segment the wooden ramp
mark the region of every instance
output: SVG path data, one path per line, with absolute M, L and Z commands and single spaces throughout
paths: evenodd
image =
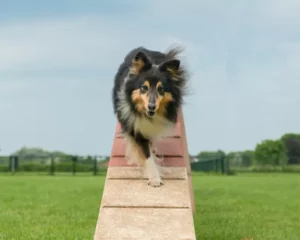
M 159 142 L 156 145 L 159 155 L 163 155 L 164 159 L 162 163 L 164 185 L 158 188 L 154 188 L 147 185 L 147 181 L 143 176 L 143 170 L 133 165 L 127 165 L 124 155 L 125 151 L 125 145 L 124 140 L 119 133 L 120 129 L 120 125 L 118 123 L 116 131 L 104 189 L 97 223 L 94 238 L 94 240 L 196 240 L 194 227 L 193 214 L 195 210 L 193 189 L 192 189 L 190 164 L 188 154 L 186 137 L 182 111 L 180 111 L 179 120 L 173 136 Z

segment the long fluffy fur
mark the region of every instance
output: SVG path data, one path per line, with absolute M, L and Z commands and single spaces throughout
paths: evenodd
M 150 185 L 156 187 L 161 185 L 162 181 L 155 163 L 155 154 L 154 156 L 152 145 L 155 140 L 168 134 L 173 128 L 177 121 L 178 111 L 183 102 L 183 98 L 186 93 L 186 88 L 188 76 L 186 70 L 179 61 L 178 56 L 182 50 L 181 48 L 171 48 L 165 53 L 150 50 L 143 47 L 139 47 L 130 51 L 125 57 L 122 63 L 121 63 L 115 76 L 112 96 L 114 111 L 121 125 L 123 133 L 125 137 L 127 149 L 126 156 L 131 163 L 135 163 L 145 167 L 145 172 L 148 177 Z M 146 114 L 147 110 L 152 102 L 157 101 L 156 108 L 157 106 L 156 114 L 152 117 Z M 144 93 L 142 87 L 143 84 L 148 86 L 148 93 Z M 158 89 L 164 93 L 157 93 Z

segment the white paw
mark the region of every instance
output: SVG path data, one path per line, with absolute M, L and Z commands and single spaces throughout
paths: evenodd
M 159 187 L 163 185 L 163 183 L 161 179 L 162 178 L 156 178 L 154 179 L 149 179 L 148 181 L 148 185 L 152 186 L 153 187 Z
M 148 179 L 148 185 L 152 186 L 153 187 L 158 187 L 164 184 L 161 179 L 161 175 L 159 170 L 160 170 L 158 166 L 156 165 L 154 156 L 152 155 L 151 157 L 146 160 L 145 165 L 145 175 Z

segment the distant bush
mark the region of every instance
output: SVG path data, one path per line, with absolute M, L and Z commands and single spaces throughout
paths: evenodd
M 6 164 L 7 165 L 0 164 L 0 172 L 6 172 L 10 171 L 8 165 Z
M 9 158 L 8 156 L 0 156 L 0 164 L 8 164 Z

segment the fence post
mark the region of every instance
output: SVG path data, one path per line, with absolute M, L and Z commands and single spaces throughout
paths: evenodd
M 229 174 L 230 170 L 230 162 L 228 158 L 226 156 L 225 158 L 225 169 L 227 176 Z
M 221 156 L 220 161 L 221 159 L 221 170 L 222 174 L 225 174 L 225 156 Z
M 76 165 L 78 158 L 77 160 L 77 156 L 72 156 L 73 165 L 72 166 L 73 175 L 77 174 L 76 173 Z
M 50 161 L 51 161 L 50 164 L 50 175 L 54 175 L 55 168 L 54 163 L 54 158 L 51 154 Z
M 214 168 L 215 166 L 215 172 L 218 173 L 218 164 L 219 160 L 217 157 L 214 161 L 215 165 Z
M 18 170 L 19 166 L 19 156 L 15 155 L 15 170 Z
M 12 175 L 16 174 L 15 173 L 15 158 L 12 154 L 10 157 L 9 155 L 9 165 Z
M 94 159 L 93 164 L 94 164 L 93 168 L 94 172 L 93 174 L 94 176 L 97 175 L 97 156 L 95 156 Z
M 10 155 L 9 158 L 9 168 L 12 174 L 13 175 L 14 175 L 19 166 L 19 160 L 18 156 L 12 155 Z

